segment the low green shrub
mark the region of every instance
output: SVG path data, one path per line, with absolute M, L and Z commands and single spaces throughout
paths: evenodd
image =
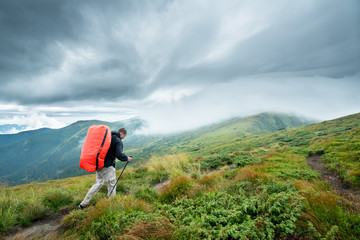
M 141 188 L 134 193 L 134 194 L 136 198 L 142 199 L 148 202 L 154 202 L 158 200 L 159 196 L 158 192 L 152 189 L 148 188 Z
M 270 180 L 266 182 L 266 184 L 260 186 L 258 189 L 262 189 L 265 193 L 272 195 L 270 194 L 276 194 L 282 192 L 292 192 L 296 191 L 296 188 L 292 184 L 285 182 L 279 182 L 272 179 L 270 179 Z
M 293 192 L 282 192 L 271 195 L 264 193 L 248 197 L 239 192 L 230 194 L 225 192 L 219 192 L 215 191 L 203 195 L 197 198 L 185 198 L 175 201 L 171 204 L 162 206 L 166 215 L 177 227 L 177 235 L 181 237 L 190 236 L 194 239 L 273 239 L 277 237 L 284 237 L 293 233 L 296 227 L 295 223 L 300 215 L 302 207 L 302 198 Z
M 255 162 L 257 159 L 250 155 L 252 154 L 245 152 L 241 152 L 243 153 L 237 153 L 234 159 L 234 164 L 239 167 L 243 167 L 247 165 L 249 165 Z
M 224 155 L 211 156 L 205 159 L 204 161 L 200 162 L 200 168 L 203 170 L 212 169 L 216 169 L 224 165 L 233 163 L 233 156 L 226 154 L 222 154 Z
M 169 203 L 180 197 L 184 196 L 190 191 L 193 186 L 192 180 L 189 178 L 185 176 L 180 176 L 172 181 L 172 182 L 164 187 L 160 192 L 159 200 L 163 203 Z
M 238 169 L 232 169 L 224 173 L 224 177 L 228 180 L 232 180 L 233 179 L 237 176 L 238 172 Z

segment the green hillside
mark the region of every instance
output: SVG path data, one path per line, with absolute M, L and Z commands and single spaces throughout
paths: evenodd
M 203 133 L 186 140 L 189 133 L 169 139 L 157 139 L 165 143 L 174 143 L 176 147 L 152 142 L 147 144 L 155 154 L 147 162 L 126 169 L 117 188 L 117 198 L 107 199 L 105 185 L 90 203 L 90 207 L 84 210 L 73 210 L 62 219 L 62 231 L 53 234 L 51 239 L 345 239 L 360 239 L 360 219 L 359 196 L 338 195 L 327 182 L 322 181 L 319 174 L 307 166 L 307 158 L 315 154 L 320 155 L 323 162 L 353 189 L 360 189 L 360 113 L 329 121 L 293 128 L 255 134 L 248 133 L 247 126 L 255 126 L 249 117 L 248 123 L 232 120 L 225 124 L 210 126 L 196 131 Z M 0 206 L 1 212 L 0 231 L 4 232 L 16 224 L 29 225 L 34 219 L 66 209 L 74 209 L 94 182 L 94 175 L 78 177 L 0 189 Z M 156 184 L 168 180 L 168 184 L 159 189 Z M 220 138 L 216 131 L 224 133 Z M 211 138 L 213 133 L 216 139 Z
M 148 144 L 145 143 L 138 148 L 134 149 L 130 146 L 128 151 L 132 152 L 132 155 L 142 159 L 147 159 L 153 155 L 158 155 L 171 154 L 184 152 L 192 152 L 198 154 L 202 154 L 216 152 L 218 147 L 223 147 L 227 144 L 240 141 L 246 137 L 275 131 L 282 129 L 291 128 L 311 124 L 315 121 L 305 120 L 298 117 L 284 114 L 272 113 L 263 113 L 254 116 L 243 118 L 238 117 L 216 124 L 214 124 L 194 130 L 175 135 L 154 137 Z
M 135 161 L 132 164 L 140 160 L 147 160 L 153 155 L 159 155 L 174 153 L 184 151 L 196 151 L 201 148 L 206 149 L 217 144 L 222 144 L 224 140 L 229 140 L 250 135 L 272 131 L 279 129 L 303 125 L 310 123 L 292 116 L 277 114 L 265 113 L 259 115 L 247 118 L 236 118 L 220 123 L 182 134 L 167 136 L 153 135 L 155 136 L 134 135 L 133 132 L 142 127 L 144 123 L 138 119 L 131 119 L 127 121 L 113 123 L 97 121 L 80 121 L 60 129 L 43 129 L 11 135 L 6 135 L 0 136 L 0 140 L 6 141 L 10 144 L 0 146 L 0 163 L 2 167 L 0 170 L 0 182 L 7 182 L 8 185 L 15 185 L 33 182 L 34 181 L 43 181 L 53 179 L 57 179 L 88 174 L 85 170 L 79 168 L 79 161 L 81 152 L 81 148 L 89 126 L 96 124 L 104 124 L 109 126 L 113 131 L 121 127 L 126 127 L 129 132 L 128 137 L 124 141 L 126 153 L 135 157 Z

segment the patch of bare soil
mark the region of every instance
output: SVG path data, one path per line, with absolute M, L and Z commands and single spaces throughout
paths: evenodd
M 314 170 L 320 173 L 321 174 L 323 179 L 328 182 L 337 193 L 342 196 L 349 200 L 354 205 L 360 209 L 360 190 L 356 190 L 352 188 L 349 184 L 343 182 L 338 178 L 337 174 L 328 170 L 326 166 L 322 163 L 321 162 L 321 155 L 316 155 L 309 157 L 307 160 L 308 165 Z
M 59 239 L 59 235 L 61 228 L 61 222 L 63 217 L 69 213 L 72 209 L 65 209 L 57 213 L 59 214 L 44 217 L 41 219 L 34 222 L 31 226 L 27 227 L 18 227 L 13 229 L 7 233 L 4 237 L 4 239 L 9 240 L 37 239 L 41 239 L 50 240 Z
M 165 180 L 167 181 L 162 182 L 152 185 L 152 189 L 156 190 L 157 191 L 161 190 L 163 188 L 168 184 L 170 183 L 170 180 Z

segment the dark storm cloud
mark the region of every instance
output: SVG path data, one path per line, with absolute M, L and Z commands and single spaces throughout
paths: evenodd
M 91 98 L 111 98 L 124 96 L 128 93 L 140 92 L 137 85 L 139 80 L 143 79 L 141 70 L 135 67 L 138 62 L 138 56 L 131 44 L 114 38 L 113 33 L 106 28 L 113 29 L 112 19 L 122 14 L 126 17 L 127 11 L 132 9 L 131 5 L 121 1 L 115 3 L 116 12 L 111 9 L 112 1 L 99 3 L 95 1 L 0 1 L 0 27 L 1 33 L 0 42 L 0 79 L 2 87 L 0 91 L 2 100 L 15 101 L 23 104 L 34 103 L 58 102 L 76 99 L 80 100 Z
M 62 60 L 59 52 L 54 46 L 55 42 L 70 41 L 75 40 L 77 32 L 76 26 L 82 21 L 81 16 L 77 15 L 72 7 L 64 4 L 64 1 L 49 1 L 45 0 L 27 1 L 17 1 L 5 0 L 0 2 L 0 27 L 1 33 L 0 42 L 0 70 L 1 82 L 11 81 L 14 77 L 18 77 L 22 78 L 28 75 L 39 74 L 47 70 L 57 67 Z
M 198 33 L 202 38 L 196 42 L 191 39 L 185 39 L 179 50 L 180 54 L 176 55 L 169 64 L 170 68 L 165 68 L 162 73 L 161 79 L 173 79 L 173 83 L 183 79 L 191 81 L 202 79 L 206 81 L 222 81 L 231 80 L 238 77 L 249 76 L 259 74 L 279 72 L 292 72 L 296 75 L 319 75 L 337 78 L 356 74 L 360 68 L 360 2 L 354 1 L 341 2 L 333 0 L 334 1 L 318 1 L 294 2 L 285 4 L 277 16 L 273 16 L 272 22 L 266 23 L 267 27 L 250 37 L 233 45 L 230 51 L 218 58 L 211 61 L 205 61 L 185 69 L 180 67 L 177 63 L 184 55 L 188 54 L 188 50 L 193 51 L 194 55 L 206 47 L 209 52 L 211 47 L 215 47 L 216 43 L 212 37 L 219 34 L 202 34 L 208 32 L 202 28 L 194 29 L 193 33 Z M 192 46 L 181 53 L 180 49 L 188 45 Z M 215 25 L 210 25 L 203 28 L 217 27 Z M 241 27 L 233 31 L 242 31 Z M 207 31 L 216 31 L 215 28 Z
M 248 78 L 258 74 L 289 72 L 296 76 L 322 76 L 337 78 L 355 74 L 359 70 L 360 54 L 360 3 L 355 0 L 284 1 L 280 0 L 274 2 L 260 1 L 75 1 L 13 1 L 0 1 L 0 79 L 1 83 L 0 100 L 26 104 L 62 102 L 73 100 L 102 99 L 133 100 L 146 98 L 158 89 L 175 85 L 203 87 L 216 83 Z

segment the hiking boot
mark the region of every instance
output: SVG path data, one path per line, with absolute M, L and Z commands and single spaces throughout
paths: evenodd
M 82 206 L 80 203 L 77 207 L 77 209 L 83 210 L 82 209 L 86 208 L 86 206 Z

